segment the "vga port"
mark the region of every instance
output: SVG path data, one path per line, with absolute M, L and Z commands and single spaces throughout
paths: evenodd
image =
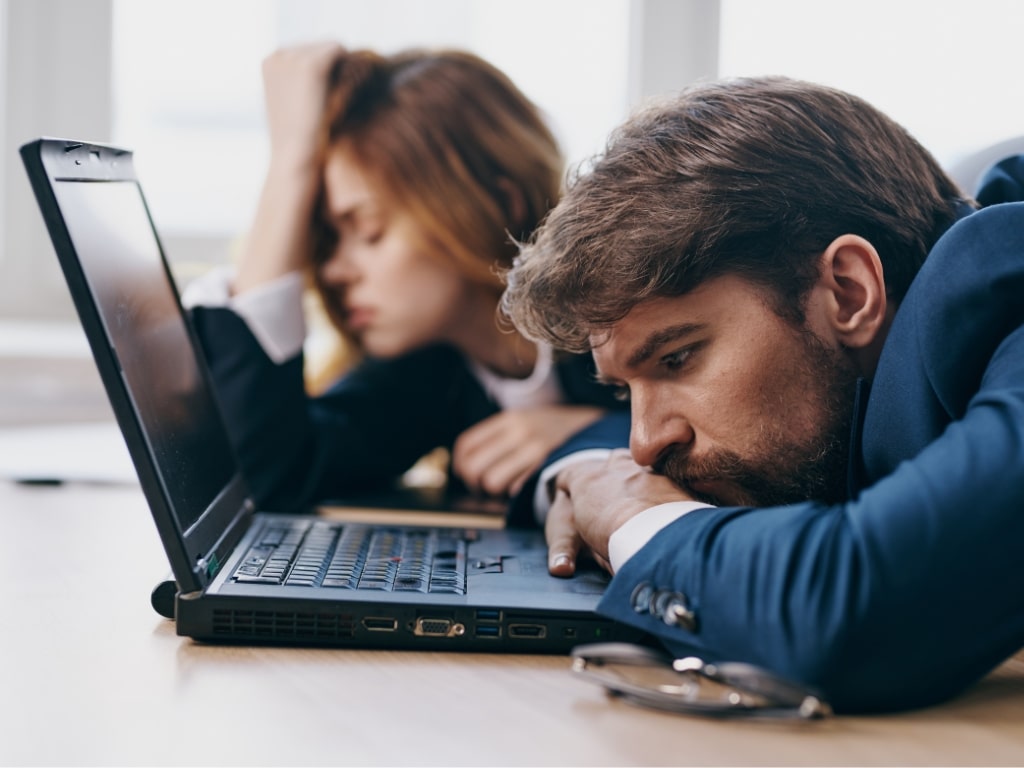
M 465 626 L 451 619 L 443 618 L 419 617 L 415 622 L 413 631 L 414 635 L 422 637 L 453 637 L 462 636 L 465 632 Z

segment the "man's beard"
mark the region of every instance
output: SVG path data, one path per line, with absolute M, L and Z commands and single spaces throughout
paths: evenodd
M 794 390 L 794 397 L 809 399 L 818 409 L 816 428 L 810 435 L 796 435 L 788 432 L 784 415 L 764 422 L 745 455 L 726 449 L 715 449 L 696 457 L 690 456 L 688 448 L 677 446 L 665 453 L 653 466 L 654 471 L 667 477 L 699 500 L 720 506 L 772 506 L 812 500 L 834 503 L 846 499 L 850 435 L 857 374 L 852 363 L 839 351 L 827 347 L 809 330 L 800 330 L 805 353 L 798 369 L 792 372 L 793 379 L 804 384 Z M 699 493 L 689 484 L 712 480 L 715 486 L 728 488 L 725 492 Z

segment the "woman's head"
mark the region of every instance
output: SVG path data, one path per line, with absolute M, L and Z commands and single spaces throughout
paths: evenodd
M 362 339 L 366 316 L 352 316 L 346 293 L 357 293 L 356 282 L 368 273 L 392 282 L 433 275 L 435 295 L 449 293 L 445 301 L 463 301 L 466 294 L 485 296 L 493 309 L 502 289 L 500 273 L 509 266 L 517 250 L 515 241 L 526 240 L 559 197 L 563 163 L 555 140 L 534 105 L 501 72 L 472 54 L 455 51 L 409 51 L 386 57 L 369 51 L 349 51 L 338 56 L 329 79 L 324 126 L 325 185 L 314 226 L 316 279 L 329 313 L 344 334 Z M 426 317 L 418 333 L 378 351 L 368 344 L 369 352 L 391 354 L 431 341 L 433 317 Z M 442 311 L 441 302 L 422 294 L 424 313 Z M 401 307 L 400 323 L 415 322 L 418 306 Z M 396 304 L 403 292 L 394 284 Z

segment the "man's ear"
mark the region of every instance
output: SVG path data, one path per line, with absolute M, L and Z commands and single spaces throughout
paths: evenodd
M 822 256 L 820 280 L 825 291 L 827 317 L 838 340 L 847 348 L 862 349 L 872 346 L 884 332 L 887 319 L 887 300 L 883 268 L 876 249 L 869 241 L 857 235 L 847 234 L 835 239 L 827 248 Z

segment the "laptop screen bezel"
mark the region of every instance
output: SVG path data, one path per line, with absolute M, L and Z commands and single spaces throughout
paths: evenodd
M 99 372 L 155 522 L 180 591 L 189 592 L 207 587 L 245 530 L 254 509 L 235 457 L 231 457 L 233 476 L 188 529 L 184 531 L 167 493 L 105 326 L 54 190 L 57 183 L 133 183 L 141 199 L 168 284 L 195 355 L 203 385 L 211 392 L 218 424 L 210 427 L 226 431 L 206 363 L 187 314 L 182 307 L 177 287 L 135 170 L 132 151 L 109 145 L 61 139 L 40 139 L 22 146 L 21 154 Z

